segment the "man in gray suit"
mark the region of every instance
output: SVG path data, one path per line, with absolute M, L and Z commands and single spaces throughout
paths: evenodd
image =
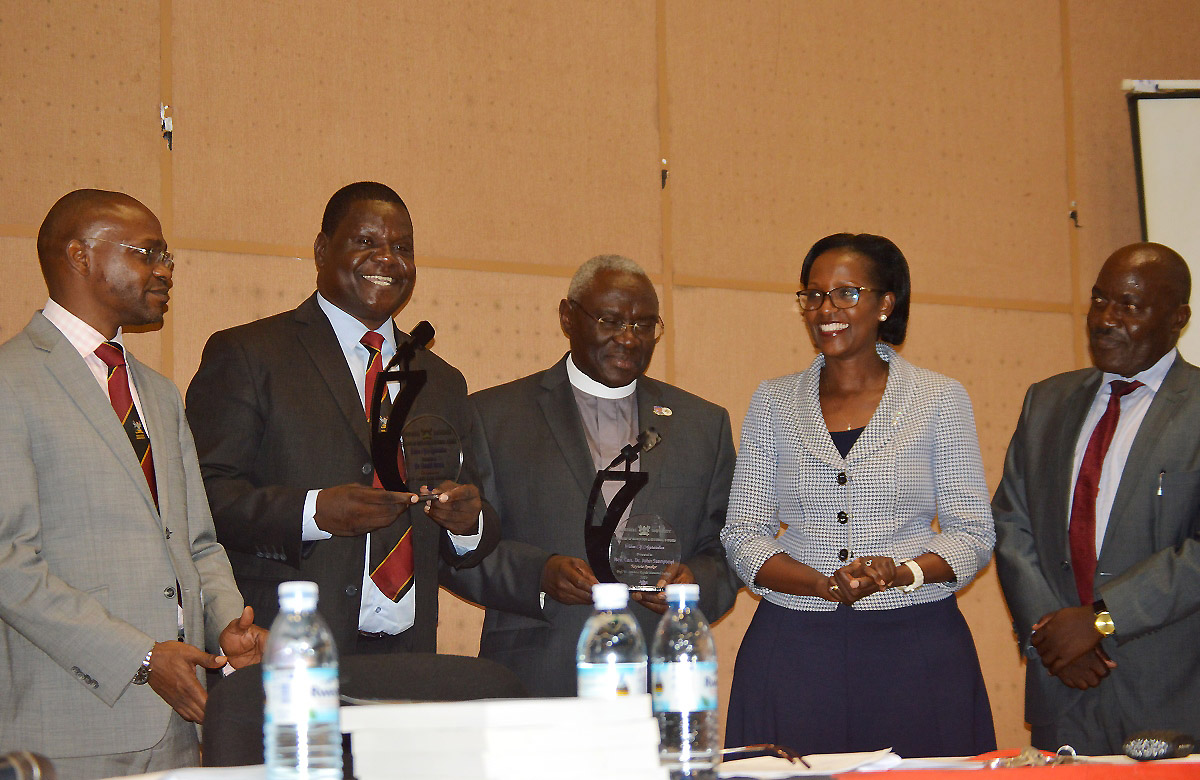
M 181 398 L 173 383 L 135 360 L 121 345 L 123 327 L 160 324 L 168 303 L 173 264 L 156 217 L 139 202 L 120 193 L 80 189 L 61 198 L 44 219 L 36 246 L 50 298 L 24 330 L 0 349 L 0 566 L 0 746 L 41 752 L 54 760 L 60 778 L 108 777 L 196 765 L 198 758 L 196 724 L 204 717 L 203 670 L 258 662 L 266 638 L 236 589 L 227 556 L 216 539 Z
M 1064 373 L 1030 387 L 993 504 L 997 533 L 997 568 L 1021 647 L 1027 657 L 1026 710 L 1034 746 L 1052 750 L 1065 743 L 1088 755 L 1120 753 L 1123 740 L 1135 731 L 1154 728 L 1200 733 L 1200 485 L 1200 371 L 1177 354 L 1176 342 L 1189 317 L 1190 279 L 1186 263 L 1176 252 L 1159 244 L 1134 244 L 1118 250 L 1105 262 L 1093 287 L 1086 325 L 1094 368 Z
M 645 272 L 629 258 L 600 255 L 578 269 L 559 308 L 559 322 L 570 343 L 570 352 L 546 371 L 471 395 L 484 441 L 480 454 L 483 487 L 503 521 L 502 539 L 495 552 L 476 569 L 459 571 L 442 581 L 454 591 L 487 608 L 479 654 L 510 667 L 534 696 L 567 696 L 576 694 L 574 647 L 591 609 L 591 587 L 598 579 L 586 559 L 584 526 L 589 494 L 598 469 L 606 467 L 642 431 L 654 431 L 660 443 L 642 454 L 637 465 L 650 479 L 631 506 L 633 514 L 655 513 L 672 525 L 681 543 L 683 561 L 668 572 L 665 582 L 699 582 L 702 611 L 716 621 L 732 606 L 738 585 L 720 542 L 735 457 L 727 410 L 670 385 L 644 376 L 662 329 L 657 295 Z M 632 610 L 648 639 L 666 605 L 662 594 L 635 593 Z

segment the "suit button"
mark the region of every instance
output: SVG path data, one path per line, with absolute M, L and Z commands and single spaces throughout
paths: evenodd
M 166 529 L 165 530 L 165 537 L 168 541 L 170 539 L 172 535 L 172 531 L 168 528 Z
M 163 593 L 164 597 L 170 599 L 174 599 L 176 595 L 176 591 L 174 587 L 169 586 L 164 589 Z
M 845 562 L 849 557 L 849 551 L 844 548 L 839 551 L 838 556 L 838 560 Z
M 839 511 L 837 515 L 837 519 L 838 523 L 842 524 L 846 524 L 848 521 L 848 517 L 847 513 L 843 511 Z
M 843 485 L 847 484 L 847 477 L 845 472 L 839 472 L 836 479 L 838 485 Z
M 359 590 L 358 586 L 349 585 L 344 588 L 344 593 L 349 597 L 353 597 L 357 595 Z
M 1064 560 L 1060 562 L 1061 568 L 1065 571 L 1071 571 L 1072 567 L 1070 561 Z
M 362 473 L 365 475 L 370 475 L 373 470 L 372 464 L 368 462 L 362 466 Z

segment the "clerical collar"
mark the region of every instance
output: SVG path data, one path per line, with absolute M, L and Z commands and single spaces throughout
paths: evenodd
M 627 397 L 636 391 L 637 379 L 622 387 L 613 388 L 600 383 L 589 377 L 577 367 L 573 360 L 573 356 L 568 354 L 566 361 L 566 368 L 569 380 L 572 386 L 583 392 L 596 397 L 610 399 L 619 399 Z

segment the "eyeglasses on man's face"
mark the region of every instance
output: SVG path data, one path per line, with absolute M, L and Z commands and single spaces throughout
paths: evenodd
M 821 308 L 826 298 L 830 300 L 834 307 L 838 309 L 848 309 L 857 305 L 860 300 L 860 293 L 866 291 L 883 292 L 875 288 L 871 288 L 855 286 L 843 286 L 824 292 L 817 290 L 801 290 L 796 293 L 797 299 L 802 309 L 806 311 L 814 311 Z
M 85 241 L 100 241 L 129 249 L 141 255 L 145 264 L 151 267 L 161 264 L 168 270 L 173 270 L 174 266 L 173 256 L 171 252 L 165 248 L 159 249 L 151 249 L 114 241 L 98 237 L 81 239 Z
M 598 333 L 608 339 L 622 333 L 628 328 L 635 337 L 644 340 L 650 340 L 657 342 L 665 332 L 665 325 L 660 317 L 642 319 L 632 322 L 627 322 L 613 318 L 595 315 L 586 310 L 583 306 L 573 299 L 568 299 L 569 303 L 596 323 Z

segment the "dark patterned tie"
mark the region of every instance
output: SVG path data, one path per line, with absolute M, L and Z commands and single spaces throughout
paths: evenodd
M 411 522 L 406 511 L 388 528 L 372 533 L 370 563 L 372 580 L 382 593 L 394 602 L 398 602 L 413 585 L 414 564 Z M 381 352 L 383 343 L 382 335 L 374 331 L 367 331 L 360 341 L 370 354 L 365 376 L 365 397 L 364 406 L 369 421 L 371 400 L 374 396 L 376 381 L 382 370 Z M 386 413 L 391 405 L 385 388 L 381 400 L 381 414 Z M 402 452 L 397 452 L 399 475 L 406 476 Z M 374 487 L 382 487 L 376 472 L 373 481 Z
M 1106 410 L 1093 431 L 1086 448 L 1074 489 L 1069 526 L 1069 544 L 1074 576 L 1081 605 L 1090 605 L 1094 602 L 1093 583 L 1097 560 L 1095 536 L 1096 532 L 1096 503 L 1103 462 L 1119 421 L 1121 398 L 1143 385 L 1138 381 L 1115 380 L 1110 383 L 1111 393 Z
M 158 506 L 158 496 L 150 440 L 132 399 L 125 357 L 121 345 L 116 342 L 105 342 L 98 346 L 94 353 L 108 366 L 108 390 L 111 404 L 127 434 L 136 456 L 139 460 L 156 506 Z

